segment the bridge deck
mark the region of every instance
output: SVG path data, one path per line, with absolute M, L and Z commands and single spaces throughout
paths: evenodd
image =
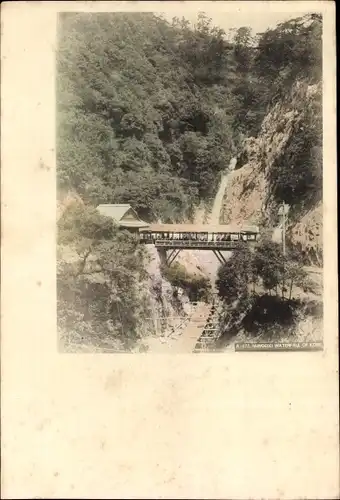
M 240 241 L 208 241 L 186 240 L 155 240 L 155 247 L 160 247 L 166 249 L 196 249 L 200 250 L 209 249 L 227 250 L 229 251 L 233 250 L 238 249 L 240 245 Z

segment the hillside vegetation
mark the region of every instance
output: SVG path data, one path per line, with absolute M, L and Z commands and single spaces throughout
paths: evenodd
M 63 347 L 85 344 L 97 348 L 130 349 L 139 337 L 144 317 L 149 314 L 146 290 L 143 285 L 147 277 L 146 268 L 148 257 L 144 247 L 140 246 L 134 237 L 126 231 L 119 231 L 110 218 L 101 215 L 93 208 L 78 203 L 74 203 L 63 213 L 58 222 L 58 259 L 57 276 L 58 322 Z
M 278 207 L 283 201 L 290 205 L 287 236 L 289 243 L 305 254 L 306 261 L 318 264 L 322 263 L 322 78 L 322 62 L 321 58 L 322 40 L 322 23 L 318 16 L 310 15 L 300 19 L 281 24 L 274 30 L 269 30 L 260 40 L 258 58 L 263 76 L 266 72 L 272 96 L 265 115 L 255 137 L 248 137 L 241 145 L 235 172 L 230 180 L 221 215 L 221 222 L 250 222 L 258 224 L 264 229 L 273 228 L 279 224 Z M 273 40 L 263 54 L 261 48 L 266 40 Z
M 263 76 L 267 76 L 272 94 L 266 113 L 255 136 L 248 135 L 241 145 L 235 172 L 231 174 L 220 217 L 222 223 L 251 223 L 260 225 L 261 241 L 251 253 L 248 248 L 234 254 L 228 262 L 219 269 L 217 285 L 223 304 L 219 325 L 223 334 L 220 340 L 221 346 L 237 341 L 257 339 L 266 340 L 320 340 L 322 336 L 322 277 L 319 273 L 316 282 L 306 271 L 304 264 L 322 265 L 322 135 L 321 20 L 316 16 L 306 16 L 305 18 L 284 23 L 266 33 L 260 41 L 257 61 L 261 62 Z M 272 240 L 273 231 L 282 222 L 277 209 L 283 202 L 288 203 L 290 208 L 286 225 L 286 254 L 282 255 L 282 245 Z M 262 52 L 263 44 L 272 40 L 266 51 Z
M 57 129 L 58 201 L 61 208 L 59 223 L 58 296 L 59 324 L 64 336 L 71 331 L 82 340 L 91 344 L 129 347 L 138 337 L 144 316 L 149 314 L 148 295 L 145 290 L 147 257 L 129 235 L 118 231 L 109 221 L 95 213 L 94 208 L 98 203 L 130 203 L 144 220 L 170 222 L 192 220 L 197 206 L 203 201 L 208 202 L 215 194 L 221 173 L 240 149 L 238 167 L 249 163 L 247 141 L 258 141 L 270 109 L 279 113 L 283 102 L 289 98 L 296 82 L 302 81 L 308 87 L 317 85 L 321 78 L 321 18 L 314 14 L 288 22 L 255 37 L 249 28 L 243 27 L 228 35 L 214 25 L 201 13 L 194 28 L 186 20 L 174 19 L 171 24 L 151 13 L 132 14 L 120 13 L 105 14 L 63 13 L 59 17 L 57 65 Z M 272 161 L 261 156 L 262 168 L 271 164 L 270 171 L 266 174 L 271 198 L 278 202 L 283 198 L 293 203 L 299 199 L 296 217 L 319 201 L 321 145 L 320 100 L 316 99 L 305 107 L 303 95 L 295 94 L 294 106 L 299 110 L 299 127 L 287 139 L 287 145 Z M 210 287 L 183 272 L 162 271 L 165 276 L 181 286 L 199 291 Z M 228 219 L 226 206 L 223 218 Z M 257 165 L 253 173 L 259 176 Z M 279 126 L 286 128 L 285 120 Z
M 85 200 L 93 203 L 114 201 L 132 203 L 142 217 L 175 220 L 192 215 L 193 205 L 201 198 L 213 195 L 219 178 L 218 173 L 226 167 L 241 137 L 257 133 L 269 104 L 283 95 L 300 76 L 316 82 L 320 77 L 321 57 L 318 41 L 321 35 L 321 24 L 319 18 L 311 16 L 281 25 L 275 30 L 270 30 L 255 39 L 248 28 L 240 28 L 229 41 L 223 31 L 212 26 L 210 20 L 201 14 L 193 30 L 185 20 L 174 19 L 172 25 L 152 14 L 113 14 L 63 13 L 59 20 L 58 74 L 57 87 L 58 125 L 58 180 L 61 191 L 75 189 Z
M 192 217 L 194 204 L 202 197 L 212 196 L 219 178 L 218 174 L 228 163 L 233 150 L 232 127 L 233 97 L 226 84 L 226 70 L 229 58 L 220 30 L 212 28 L 208 20 L 201 16 L 195 31 L 190 30 L 185 22 L 175 20 L 172 26 L 152 14 L 67 14 L 61 15 L 58 60 L 58 180 L 61 191 L 75 189 L 86 202 L 130 202 L 141 216 L 148 220 L 160 218 L 165 221 Z
M 221 334 L 218 344 L 222 347 L 236 341 L 252 341 L 261 339 L 261 341 L 289 341 L 293 340 L 306 341 L 320 341 L 322 337 L 322 326 L 323 306 L 318 285 L 307 272 L 300 262 L 300 255 L 290 250 L 283 256 L 281 245 L 268 239 L 263 239 L 252 249 L 246 246 L 233 254 L 227 262 L 219 268 L 216 284 L 222 303 L 219 318 Z

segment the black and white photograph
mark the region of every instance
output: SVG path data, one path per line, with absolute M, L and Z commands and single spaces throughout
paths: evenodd
M 323 348 L 323 205 L 322 14 L 312 11 L 303 13 L 269 10 L 214 13 L 213 3 L 210 11 L 202 11 L 198 1 L 188 16 L 165 11 L 145 12 L 59 12 L 57 26 L 56 78 L 57 243 L 57 315 L 59 352 L 163 354 L 235 353 L 244 350 L 318 350 Z

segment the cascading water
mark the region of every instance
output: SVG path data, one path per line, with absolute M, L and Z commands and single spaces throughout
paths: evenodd
M 234 170 L 236 163 L 236 158 L 233 158 L 230 162 L 227 172 L 222 175 L 220 185 L 215 197 L 212 209 L 207 221 L 207 224 L 215 225 L 219 224 L 220 215 L 223 199 L 227 186 L 230 173 Z M 203 251 L 188 251 L 194 254 L 202 269 L 209 277 L 214 288 L 219 262 L 211 250 L 205 250 Z M 231 252 L 222 252 L 222 253 L 226 259 L 231 255 Z
M 183 314 L 187 314 L 187 321 L 181 324 L 173 324 L 171 329 L 173 333 L 169 334 L 165 331 L 159 331 L 159 335 L 148 337 L 143 339 L 143 343 L 149 347 L 149 351 L 154 352 L 184 352 L 188 349 L 192 353 L 192 341 L 189 339 L 196 327 L 189 321 L 193 314 L 202 319 L 204 325 L 210 313 L 210 305 L 201 303 L 191 311 L 190 305 L 182 299 Z M 183 250 L 177 259 L 191 272 L 200 269 L 202 273 L 210 278 L 213 289 L 214 288 L 219 262 L 213 252 L 208 250 L 207 251 Z M 172 316 L 177 314 L 173 309 L 170 299 L 170 285 L 162 278 L 159 267 L 161 263 L 156 248 L 149 248 L 152 259 L 148 270 L 151 278 L 153 277 L 159 280 L 162 285 L 163 290 L 162 295 L 163 304 L 169 312 L 169 321 Z M 224 194 L 227 186 L 230 173 L 234 168 L 237 160 L 233 158 L 230 163 L 227 172 L 222 175 L 219 188 L 216 194 L 210 215 L 207 219 L 206 224 L 218 225 Z M 155 303 L 155 317 L 161 313 L 159 305 Z M 223 252 L 225 258 L 229 258 L 230 252 Z M 199 223 L 199 214 L 195 219 L 195 223 Z

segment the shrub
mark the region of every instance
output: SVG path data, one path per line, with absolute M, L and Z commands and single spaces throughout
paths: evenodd
M 187 294 L 191 301 L 197 301 L 199 300 L 208 301 L 210 296 L 211 288 L 210 280 L 206 277 L 200 275 L 188 273 L 184 266 L 178 263 L 175 263 L 170 266 L 164 265 L 161 266 L 161 272 L 164 278 L 171 283 L 172 286 L 183 289 Z
M 94 209 L 76 203 L 66 210 L 58 223 L 60 240 L 66 247 L 60 247 L 57 265 L 58 324 L 60 329 L 67 332 L 86 332 L 87 339 L 91 333 L 101 339 L 119 340 L 126 348 L 130 348 L 139 336 L 141 318 L 145 311 L 145 298 L 140 287 L 146 278 L 145 263 L 145 249 L 139 245 L 135 238 L 127 232 L 117 230 L 110 219 L 102 216 Z
M 242 325 L 246 331 L 253 334 L 257 334 L 260 331 L 270 330 L 274 324 L 282 326 L 286 328 L 292 326 L 296 323 L 298 316 L 298 309 L 300 305 L 299 301 L 285 300 L 277 296 L 262 295 L 255 299 L 251 308 L 242 321 Z
M 216 283 L 219 295 L 222 298 L 227 302 L 232 302 L 237 299 L 248 297 L 248 285 L 253 280 L 252 255 L 249 247 L 245 244 L 241 244 L 239 250 L 235 251 L 231 257 L 226 263 L 219 267 Z

